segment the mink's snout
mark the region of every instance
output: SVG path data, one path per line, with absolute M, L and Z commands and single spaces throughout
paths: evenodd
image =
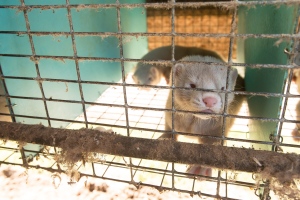
M 204 98 L 201 100 L 205 103 L 206 107 L 211 108 L 215 106 L 217 104 L 218 100 L 216 98 L 209 96 Z

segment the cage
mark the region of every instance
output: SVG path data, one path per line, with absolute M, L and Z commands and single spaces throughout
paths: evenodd
M 300 190 L 299 169 L 299 94 L 297 88 L 297 69 L 299 65 L 299 0 L 269 1 L 211 1 L 115 0 L 55 0 L 42 2 L 35 0 L 0 0 L 1 17 L 0 36 L 0 89 L 0 119 L 1 129 L 0 164 L 10 164 L 70 174 L 70 182 L 85 176 L 128 183 L 138 186 L 152 186 L 160 191 L 171 190 L 214 199 L 265 199 L 281 197 L 298 199 Z M 225 112 L 219 115 L 223 124 L 228 120 L 236 119 L 227 136 L 223 125 L 221 135 L 212 137 L 222 145 L 205 145 L 182 139 L 175 141 L 175 135 L 192 135 L 172 129 L 172 138 L 168 140 L 158 139 L 165 131 L 165 113 L 171 112 L 174 116 L 178 110 L 165 108 L 168 95 L 177 90 L 174 80 L 168 84 L 163 77 L 157 85 L 140 85 L 133 80 L 134 67 L 139 63 L 162 64 L 173 67 L 181 61 L 175 56 L 179 46 L 203 48 L 217 52 L 225 61 L 225 66 L 229 69 L 236 68 L 245 81 L 245 91 L 233 91 L 225 88 Z M 237 114 L 226 110 L 229 93 L 246 98 Z M 210 176 L 189 173 L 186 168 L 197 162 L 214 168 Z M 169 46 L 167 59 L 162 57 L 144 58 L 145 54 L 162 46 Z M 190 149 L 191 156 L 187 156 L 182 149 Z M 172 71 L 171 77 L 176 77 Z

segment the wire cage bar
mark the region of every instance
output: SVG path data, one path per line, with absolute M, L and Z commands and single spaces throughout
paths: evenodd
M 297 111 L 297 101 L 300 97 L 295 80 L 299 66 L 299 0 L 249 1 L 147 1 L 123 0 L 89 1 L 85 4 L 80 4 L 75 0 L 59 1 L 42 5 L 21 0 L 10 4 L 0 0 L 0 14 L 4 11 L 5 23 L 13 22 L 18 25 L 0 27 L 0 55 L 0 102 L 0 164 L 19 165 L 28 168 L 38 168 L 52 172 L 67 173 L 74 170 L 80 173 L 79 177 L 93 177 L 133 184 L 137 187 L 144 186 L 154 187 L 160 191 L 170 190 L 218 199 L 242 199 L 247 197 L 235 193 L 236 188 L 245 190 L 244 195 L 260 199 L 268 199 L 272 195 L 298 197 L 300 189 L 299 181 L 299 118 Z M 230 69 L 237 68 L 250 80 L 248 70 L 281 70 L 285 75 L 280 90 L 248 90 L 242 91 L 220 90 L 214 89 L 176 87 L 174 83 L 175 74 L 171 72 L 172 82 L 169 84 L 147 85 L 136 83 L 132 80 L 132 72 L 137 63 L 170 65 L 174 67 L 177 63 L 190 64 L 199 63 L 194 61 L 180 61 L 176 59 L 176 45 L 188 44 L 190 46 L 218 48 L 213 44 L 224 39 L 226 44 L 223 55 L 227 69 L 226 89 L 228 88 Z M 174 130 L 174 117 L 176 112 L 196 114 L 192 111 L 176 110 L 174 102 L 174 91 L 179 89 L 206 92 L 217 92 L 225 95 L 224 113 L 200 113 L 212 117 L 222 117 L 222 136 L 198 135 L 202 138 L 211 138 L 221 141 L 221 145 L 194 144 L 189 142 L 175 142 L 176 135 L 193 136 L 193 134 Z M 287 9 L 291 20 L 289 30 L 273 32 L 264 31 L 242 32 L 240 29 L 243 18 L 240 13 L 271 6 L 274 10 Z M 284 58 L 278 62 L 250 62 L 240 59 L 241 43 L 248 40 L 256 41 L 274 41 L 270 46 L 283 49 L 282 54 Z M 276 99 L 281 103 L 274 110 L 278 111 L 278 115 L 251 115 L 251 109 L 245 101 L 239 114 L 228 112 L 228 94 L 244 96 L 248 99 L 257 98 Z M 163 45 L 171 46 L 171 59 L 147 59 L 142 58 L 147 52 Z M 203 164 L 216 168 L 211 176 L 191 175 L 186 170 L 188 164 Z M 201 13 L 213 13 L 204 9 L 218 10 L 223 13 L 214 16 L 216 20 L 223 17 L 228 24 L 227 32 L 218 31 L 218 22 L 212 23 L 206 18 L 202 20 Z M 274 131 L 263 133 L 251 129 L 249 121 L 263 123 L 271 127 L 275 124 Z M 209 28 L 201 32 L 195 28 L 180 29 L 178 24 L 188 27 L 196 27 L 188 20 L 195 18 Z M 172 131 L 166 131 L 164 127 L 165 112 L 172 112 Z M 229 119 L 235 119 L 235 128 L 227 136 L 225 124 Z M 53 16 L 58 16 L 64 26 L 49 26 Z M 113 16 L 110 23 L 97 25 L 96 21 L 105 16 Z M 78 25 L 80 17 L 87 19 L 86 24 L 95 24 L 93 28 Z M 168 92 L 172 95 L 172 109 L 165 107 Z M 172 139 L 166 140 L 157 139 L 164 133 L 172 133 Z M 50 22 L 44 28 L 40 23 L 48 17 Z M 78 177 L 70 176 L 70 181 L 78 182 Z M 267 139 L 249 136 L 263 134 Z M 150 20 L 161 20 L 160 27 L 155 27 L 156 21 Z M 103 45 L 103 49 L 88 50 L 97 46 Z M 288 193 L 275 187 L 278 185 L 283 186 Z M 210 62 L 205 64 L 212 66 L 220 63 Z M 190 149 L 189 155 L 181 149 Z M 235 156 L 229 156 L 233 151 L 238 152 Z M 40 15 L 44 19 L 32 20 Z M 195 156 L 192 152 L 199 152 L 200 157 Z M 168 149 L 157 152 L 162 146 Z M 241 154 L 249 162 L 244 163 Z M 79 148 L 74 148 L 74 144 L 80 144 Z M 203 44 L 198 42 L 203 39 Z

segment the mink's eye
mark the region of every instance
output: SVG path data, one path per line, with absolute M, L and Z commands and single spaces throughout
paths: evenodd
M 224 87 L 222 87 L 221 90 L 224 90 Z
M 196 88 L 196 85 L 194 84 L 190 84 L 191 89 L 192 88 Z

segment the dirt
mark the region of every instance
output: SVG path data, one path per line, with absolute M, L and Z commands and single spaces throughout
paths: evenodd
M 114 133 L 88 129 L 75 130 L 51 128 L 40 125 L 29 125 L 4 122 L 0 122 L 2 129 L 0 133 L 0 138 L 4 139 L 15 140 L 24 145 L 27 142 L 53 146 L 62 148 L 62 154 L 57 162 L 71 165 L 78 161 L 89 162 L 88 158 L 90 153 L 95 152 L 130 157 L 188 164 L 198 164 L 225 170 L 243 171 L 257 173 L 261 176 L 261 179 L 270 180 L 270 188 L 274 190 L 276 194 L 295 199 L 299 198 L 300 194 L 299 183 L 297 184 L 295 180 L 299 180 L 300 176 L 300 156 L 296 154 L 284 154 L 275 152 L 250 149 L 187 143 L 177 142 L 170 140 L 156 140 L 140 138 L 126 137 Z M 15 173 L 7 172 L 8 176 Z M 80 174 L 78 174 L 78 180 L 80 178 Z M 72 177 L 77 176 L 73 173 Z M 103 186 L 99 185 L 100 189 Z
M 10 200 L 14 199 L 21 200 L 29 199 L 33 200 L 38 199 L 80 199 L 97 200 L 103 199 L 107 200 L 140 199 L 146 200 L 149 199 L 153 200 L 170 199 L 192 199 L 188 194 L 180 194 L 176 192 L 168 191 L 161 193 L 157 190 L 149 187 L 142 187 L 139 189 L 132 185 L 117 182 L 94 178 L 81 178 L 78 183 L 68 184 L 69 180 L 67 176 L 63 174 L 56 176 L 49 172 L 41 170 L 33 169 L 26 170 L 25 168 L 17 166 L 5 165 L 0 165 L 0 189 L 1 187 L 0 199 L 5 200 Z M 198 197 L 194 197 L 193 199 L 199 199 Z
M 88 129 L 75 130 L 52 128 L 41 125 L 28 125 L 16 123 L 0 122 L 1 127 L 0 138 L 5 139 L 18 141 L 20 144 L 33 143 L 63 148 L 60 162 L 70 164 L 80 161 L 88 161 L 89 153 L 93 152 L 130 157 L 147 159 L 188 164 L 200 164 L 216 168 L 249 172 L 258 172 L 267 176 L 276 178 L 283 183 L 291 182 L 293 178 L 300 178 L 300 156 L 296 154 L 286 154 L 268 151 L 230 147 L 186 143 L 169 140 L 156 140 L 123 136 L 115 133 Z

